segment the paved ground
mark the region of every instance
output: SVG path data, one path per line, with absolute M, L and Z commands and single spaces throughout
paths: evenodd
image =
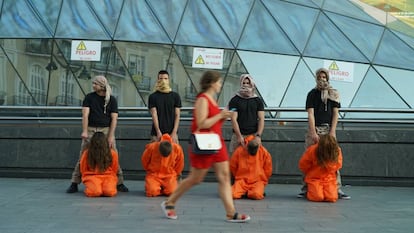
M 243 224 L 227 223 L 224 220 L 225 215 L 216 191 L 217 183 L 204 183 L 194 188 L 181 199 L 177 206 L 179 220 L 171 220 L 165 219 L 159 205 L 164 197 L 149 198 L 145 197 L 143 191 L 143 181 L 128 181 L 124 182 L 130 188 L 130 193 L 119 193 L 115 198 L 86 198 L 82 192 L 66 195 L 65 190 L 69 184 L 69 180 L 57 179 L 26 179 L 0 178 L 0 233 L 109 233 L 144 232 L 148 233 L 159 232 L 197 232 L 201 233 L 208 232 L 311 232 L 365 232 L 370 233 L 393 232 L 414 232 L 414 188 L 380 187 L 355 186 L 342 188 L 346 193 L 352 196 L 352 200 L 340 200 L 336 203 L 315 203 L 296 198 L 300 185 L 271 184 L 267 188 L 267 196 L 263 201 L 240 200 L 235 201 L 236 205 L 240 212 L 248 212 L 252 217 L 251 222 Z

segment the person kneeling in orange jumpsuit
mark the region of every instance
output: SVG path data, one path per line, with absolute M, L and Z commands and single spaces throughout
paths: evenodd
M 107 196 L 110 197 L 117 195 L 117 188 L 116 188 L 118 180 L 117 176 L 118 168 L 118 155 L 116 151 L 110 148 L 107 137 L 101 132 L 96 132 L 92 137 L 86 149 L 82 154 L 80 162 L 80 169 L 82 176 L 82 181 L 85 186 L 84 192 L 86 196 L 91 197 Z
M 245 196 L 250 199 L 260 200 L 264 198 L 264 194 L 265 188 L 272 173 L 272 159 L 270 154 L 262 145 L 258 143 L 253 135 L 250 135 L 245 138 L 245 144 L 247 147 L 240 146 L 234 151 L 230 161 L 230 169 L 232 174 L 235 179 L 232 189 L 233 197 L 235 199 L 239 199 Z
M 321 135 L 318 143 L 308 147 L 302 156 L 299 162 L 299 167 L 305 176 L 304 180 L 308 187 L 307 194 L 307 199 L 311 201 L 322 202 L 320 201 L 336 202 L 338 198 L 337 184 L 336 179 L 336 173 L 342 166 L 342 152 L 335 138 L 330 135 Z
M 160 141 L 147 144 L 145 150 L 142 155 L 141 162 L 142 160 L 142 165 L 146 172 L 145 183 L 145 188 L 146 196 L 153 197 L 163 195 L 169 196 L 177 187 L 177 180 L 181 173 L 184 167 L 184 154 L 180 145 L 172 142 L 172 137 L 168 134 L 163 134 Z

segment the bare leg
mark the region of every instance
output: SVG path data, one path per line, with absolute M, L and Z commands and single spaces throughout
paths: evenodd
M 172 205 L 173 207 L 180 197 L 192 187 L 202 182 L 207 173 L 209 169 L 199 169 L 191 167 L 189 175 L 179 183 L 177 188 L 176 189 L 169 197 L 166 202 L 167 205 Z
M 234 215 L 236 211 L 235 210 L 232 194 L 230 179 L 230 174 L 229 163 L 230 162 L 227 161 L 223 162 L 215 163 L 214 166 L 215 171 L 218 182 L 218 189 L 219 195 L 223 203 L 226 213 L 226 215 L 230 217 Z

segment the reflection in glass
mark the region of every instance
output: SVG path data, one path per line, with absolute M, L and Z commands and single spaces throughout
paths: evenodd
M 298 55 L 299 53 L 287 36 L 285 32 L 280 28 L 268 11 L 263 5 L 260 1 L 255 1 L 255 3 L 250 16 L 247 21 L 245 29 L 240 39 L 238 47 L 240 49 L 254 51 L 268 52 L 285 54 Z
M 316 24 L 304 53 L 305 56 L 313 57 L 324 58 L 335 60 L 348 61 L 364 62 L 368 62 L 367 58 L 363 56 L 363 55 L 350 41 L 325 15 L 320 15 Z
M 221 27 L 203 2 L 199 1 L 189 1 L 176 37 L 175 44 L 182 45 L 191 45 L 204 47 L 227 48 L 232 48 L 233 46 Z
M 314 71 L 322 66 L 325 60 L 353 63 L 354 75 L 352 82 L 339 82 L 332 80 L 332 85 L 340 91 L 342 107 L 413 108 L 414 99 L 411 91 L 414 59 L 414 40 L 412 27 L 396 18 L 390 13 L 357 1 L 345 1 L 340 9 L 335 1 L 319 1 L 295 0 L 282 1 L 260 0 L 220 1 L 212 0 L 196 1 L 168 0 L 135 1 L 93 0 L 62 1 L 48 0 L 35 0 L 1 1 L 2 7 L 0 22 L 0 62 L 0 105 L 56 106 L 80 106 L 85 94 L 91 91 L 91 78 L 97 75 L 105 75 L 109 81 L 120 107 L 146 107 L 148 95 L 152 93 L 159 69 L 166 69 L 170 74 L 172 88 L 180 94 L 183 106 L 191 107 L 199 90 L 199 79 L 206 69 L 192 68 L 194 47 L 224 49 L 223 69 L 219 70 L 224 80 L 222 92 L 218 95 L 220 105 L 224 107 L 239 88 L 238 80 L 241 73 L 250 73 L 256 81 L 259 93 L 268 107 L 304 108 L 306 94 L 314 85 Z M 71 61 L 71 39 L 96 40 L 102 41 L 100 61 Z M 307 117 L 305 112 L 272 113 L 272 117 Z M 351 113 L 345 117 L 364 116 L 360 113 Z M 378 101 L 378 92 L 385 101 Z M 377 117 L 389 117 L 378 113 Z
M 296 48 L 302 53 L 306 44 L 314 24 L 317 18 L 319 11 L 315 9 L 306 7 L 302 5 L 293 4 L 281 1 L 265 0 L 263 2 L 266 7 L 269 8 L 271 15 L 276 19 L 278 24 L 283 30 L 290 38 L 289 39 L 294 43 Z
M 351 107 L 372 108 L 408 108 L 407 104 L 400 98 L 398 94 L 375 70 L 370 68 L 365 79 L 361 86 L 355 95 L 355 99 L 351 102 Z M 377 97 L 381 96 L 381 98 Z
M 374 63 L 376 64 L 395 67 L 398 68 L 409 69 L 413 70 L 414 58 L 414 49 L 410 47 L 405 43 L 388 30 L 386 30 L 384 34 L 381 42 L 379 46 L 378 51 L 374 59 Z

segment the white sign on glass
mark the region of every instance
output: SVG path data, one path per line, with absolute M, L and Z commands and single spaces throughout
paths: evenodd
M 101 41 L 88 41 L 76 40 L 72 40 L 71 51 L 71 60 L 86 61 L 100 61 L 101 53 Z
M 324 68 L 328 69 L 329 70 L 330 80 L 340 81 L 347 82 L 353 82 L 354 68 L 354 63 L 336 61 L 328 60 L 324 60 Z
M 193 58 L 192 67 L 197 68 L 218 69 L 222 69 L 223 67 L 223 58 L 224 50 L 222 49 L 197 48 L 194 48 L 193 51 Z

